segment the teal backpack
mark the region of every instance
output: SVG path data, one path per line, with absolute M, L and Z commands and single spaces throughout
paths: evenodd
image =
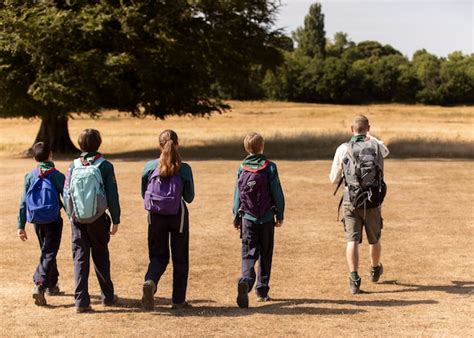
M 100 157 L 92 164 L 83 165 L 81 158 L 74 160 L 74 166 L 69 183 L 64 192 L 65 193 L 66 209 L 71 218 L 79 223 L 88 224 L 93 222 L 99 218 L 107 209 L 107 203 L 104 185 L 99 166 L 106 160 L 102 157 Z

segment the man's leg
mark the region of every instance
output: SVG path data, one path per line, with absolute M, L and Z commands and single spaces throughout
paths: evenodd
M 359 248 L 358 250 L 359 245 L 359 241 L 350 241 L 348 242 L 347 243 L 346 252 L 346 256 L 349 269 L 350 273 L 356 272 L 358 271 L 359 259 Z
M 383 267 L 380 262 L 381 254 L 382 249 L 380 240 L 381 236 L 382 223 L 381 212 L 380 208 L 376 208 L 372 209 L 368 209 L 366 212 L 365 226 L 367 237 L 369 244 L 370 260 L 371 258 L 370 277 L 372 282 L 378 282 L 379 279 L 383 272 Z
M 376 267 L 379 266 L 380 263 L 381 251 L 382 250 L 380 240 L 375 244 L 370 244 L 369 248 L 370 254 L 371 263 L 372 267 Z
M 352 294 L 356 294 L 360 292 L 361 279 L 358 273 L 359 257 L 359 243 L 361 238 L 362 226 L 362 220 L 355 209 L 349 204 L 344 204 L 344 217 L 343 222 L 346 235 L 347 244 L 346 249 L 346 257 L 350 273 L 349 284 L 350 290 Z

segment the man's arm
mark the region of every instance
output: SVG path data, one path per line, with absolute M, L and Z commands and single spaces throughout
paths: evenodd
M 338 184 L 342 176 L 342 160 L 347 150 L 347 146 L 345 144 L 341 144 L 337 149 L 333 160 L 329 177 L 330 182 L 334 184 Z

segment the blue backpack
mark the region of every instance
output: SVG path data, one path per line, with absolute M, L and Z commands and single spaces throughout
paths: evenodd
M 32 174 L 36 176 L 35 180 L 26 193 L 25 199 L 26 203 L 27 222 L 35 224 L 47 224 L 52 223 L 58 220 L 60 212 L 60 204 L 57 190 L 51 180 L 47 177 L 53 174 L 57 170 L 53 168 L 42 174 L 41 175 L 38 169 L 33 170 Z

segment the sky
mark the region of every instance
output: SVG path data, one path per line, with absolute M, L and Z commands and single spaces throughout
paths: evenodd
M 445 57 L 453 51 L 461 51 L 466 54 L 473 53 L 474 37 L 474 0 L 340 0 L 318 0 L 322 5 L 322 10 L 325 15 L 325 23 L 326 37 L 333 37 L 335 33 L 341 31 L 347 33 L 350 39 L 355 42 L 366 40 L 375 40 L 385 44 L 389 44 L 404 54 L 411 58 L 415 51 L 423 48 L 436 55 Z M 304 23 L 304 18 L 308 11 L 310 5 L 316 1 L 300 0 L 281 0 L 282 4 L 276 23 L 277 27 L 282 28 L 289 34 Z

